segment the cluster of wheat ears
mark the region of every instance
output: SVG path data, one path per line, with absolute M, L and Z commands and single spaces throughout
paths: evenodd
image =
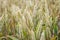
M 58 22 L 58 18 L 60 13 L 60 0 L 0 0 L 0 40 L 60 40 L 59 38 L 60 34 L 58 36 L 58 34 L 60 31 L 58 29 L 59 26 L 57 25 L 59 21 Z

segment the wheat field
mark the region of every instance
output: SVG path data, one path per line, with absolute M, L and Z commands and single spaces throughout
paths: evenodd
M 0 40 L 60 40 L 60 0 L 0 0 Z

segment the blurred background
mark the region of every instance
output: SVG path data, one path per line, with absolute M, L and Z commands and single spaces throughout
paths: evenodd
M 0 0 L 0 40 L 60 40 L 60 0 Z

